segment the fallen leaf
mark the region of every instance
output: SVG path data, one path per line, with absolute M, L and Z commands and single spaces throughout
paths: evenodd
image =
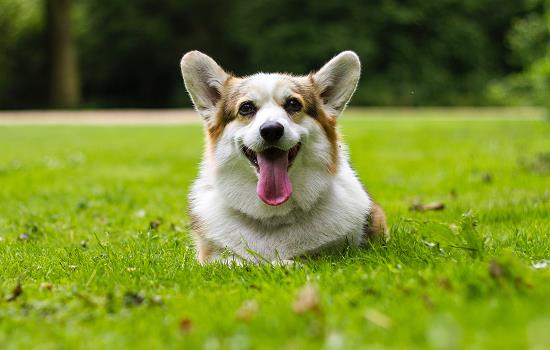
M 367 309 L 365 313 L 365 318 L 372 323 L 380 327 L 385 329 L 389 329 L 391 326 L 392 321 L 391 320 L 388 316 L 374 309 Z
M 259 291 L 263 290 L 261 289 L 263 288 L 255 284 L 250 284 L 248 287 L 248 288 L 253 289 Z
M 494 278 L 495 279 L 502 277 L 503 273 L 503 269 L 501 265 L 497 262 L 494 260 L 490 262 L 489 271 L 490 276 Z
M 20 281 L 18 281 L 16 286 L 13 289 L 10 294 L 7 295 L 6 300 L 7 301 L 9 302 L 14 301 L 23 293 L 23 290 Z
M 190 332 L 192 330 L 193 326 L 193 322 L 188 318 L 182 318 L 179 322 L 179 327 L 180 331 L 186 334 Z
M 423 205 L 420 201 L 416 200 L 411 205 L 409 209 L 411 211 L 417 211 L 421 212 L 428 211 L 435 211 L 442 210 L 445 208 L 445 204 L 441 202 L 436 201 L 424 204 Z
M 142 304 L 145 299 L 143 295 L 139 293 L 129 291 L 124 294 L 123 300 L 125 305 L 126 306 L 128 307 L 135 306 Z
M 162 223 L 162 219 L 160 218 L 155 219 L 157 220 L 152 220 L 149 224 L 149 228 L 152 230 L 156 230 Z
M 446 277 L 444 277 L 438 280 L 438 282 L 439 287 L 443 288 L 441 289 L 449 290 L 449 291 L 453 289 L 452 286 L 451 281 Z
M 484 172 L 482 176 L 482 182 L 487 183 L 491 183 L 493 179 L 493 175 L 489 172 Z
M 39 287 L 39 289 L 46 290 L 51 290 L 53 287 L 52 283 L 48 282 L 42 282 Z
M 367 287 L 363 289 L 363 293 L 366 294 L 376 296 L 380 296 L 381 293 L 377 290 L 371 287 Z
M 318 312 L 320 311 L 320 305 L 317 288 L 311 284 L 306 284 L 299 292 L 296 297 L 293 304 L 293 310 L 298 314 L 303 314 L 309 311 Z
M 259 308 L 259 306 L 257 302 L 253 300 L 246 300 L 242 305 L 236 312 L 236 318 L 240 320 L 247 321 L 249 321 L 258 312 Z

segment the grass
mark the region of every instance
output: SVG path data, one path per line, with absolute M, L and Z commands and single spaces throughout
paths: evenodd
M 325 257 L 290 268 L 251 266 L 232 269 L 217 265 L 201 267 L 195 261 L 188 234 L 186 191 L 195 176 L 202 147 L 201 126 L 1 126 L 0 134 L 0 349 L 194 348 L 219 349 L 274 348 L 304 349 L 411 348 L 425 349 L 479 348 L 483 349 L 522 348 L 542 349 L 550 345 L 550 268 L 535 269 L 532 264 L 550 258 L 550 124 L 544 120 L 474 119 L 476 109 L 464 112 L 469 118 L 432 119 L 417 115 L 409 118 L 357 118 L 358 113 L 340 122 L 356 169 L 373 196 L 387 209 L 393 238 L 385 245 L 376 244 L 365 250 L 350 249 L 335 257 Z M 445 210 L 424 212 L 409 211 L 413 202 L 443 201 Z M 404 111 L 394 113 L 401 117 L 409 115 Z M 15 289 L 20 282 L 22 294 Z

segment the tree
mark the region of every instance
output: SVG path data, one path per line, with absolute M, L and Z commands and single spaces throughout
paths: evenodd
M 49 45 L 48 49 L 49 65 L 49 105 L 53 108 L 74 108 L 78 106 L 80 97 L 79 78 L 75 48 L 72 36 L 71 23 L 71 14 L 72 0 L 46 0 L 46 23 L 48 35 L 48 41 Z

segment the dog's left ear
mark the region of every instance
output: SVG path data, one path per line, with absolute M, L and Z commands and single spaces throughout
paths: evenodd
M 218 101 L 220 100 L 223 86 L 229 76 L 212 58 L 198 51 L 191 51 L 184 55 L 181 61 L 181 69 L 185 85 L 188 92 L 196 109 L 203 118 L 208 122 L 213 119 Z
M 331 115 L 338 116 L 345 108 L 356 88 L 359 80 L 361 67 L 359 57 L 352 51 L 344 51 L 333 58 L 321 68 L 318 72 L 313 75 L 314 80 L 318 86 L 320 91 L 320 95 L 325 108 Z

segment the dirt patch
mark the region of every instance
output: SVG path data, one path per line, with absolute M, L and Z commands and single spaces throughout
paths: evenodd
M 142 124 L 175 124 L 200 123 L 200 118 L 196 112 L 191 109 L 170 109 L 168 110 L 105 110 L 83 111 L 18 111 L 0 112 L 0 125 L 51 124 L 86 124 L 93 125 Z

